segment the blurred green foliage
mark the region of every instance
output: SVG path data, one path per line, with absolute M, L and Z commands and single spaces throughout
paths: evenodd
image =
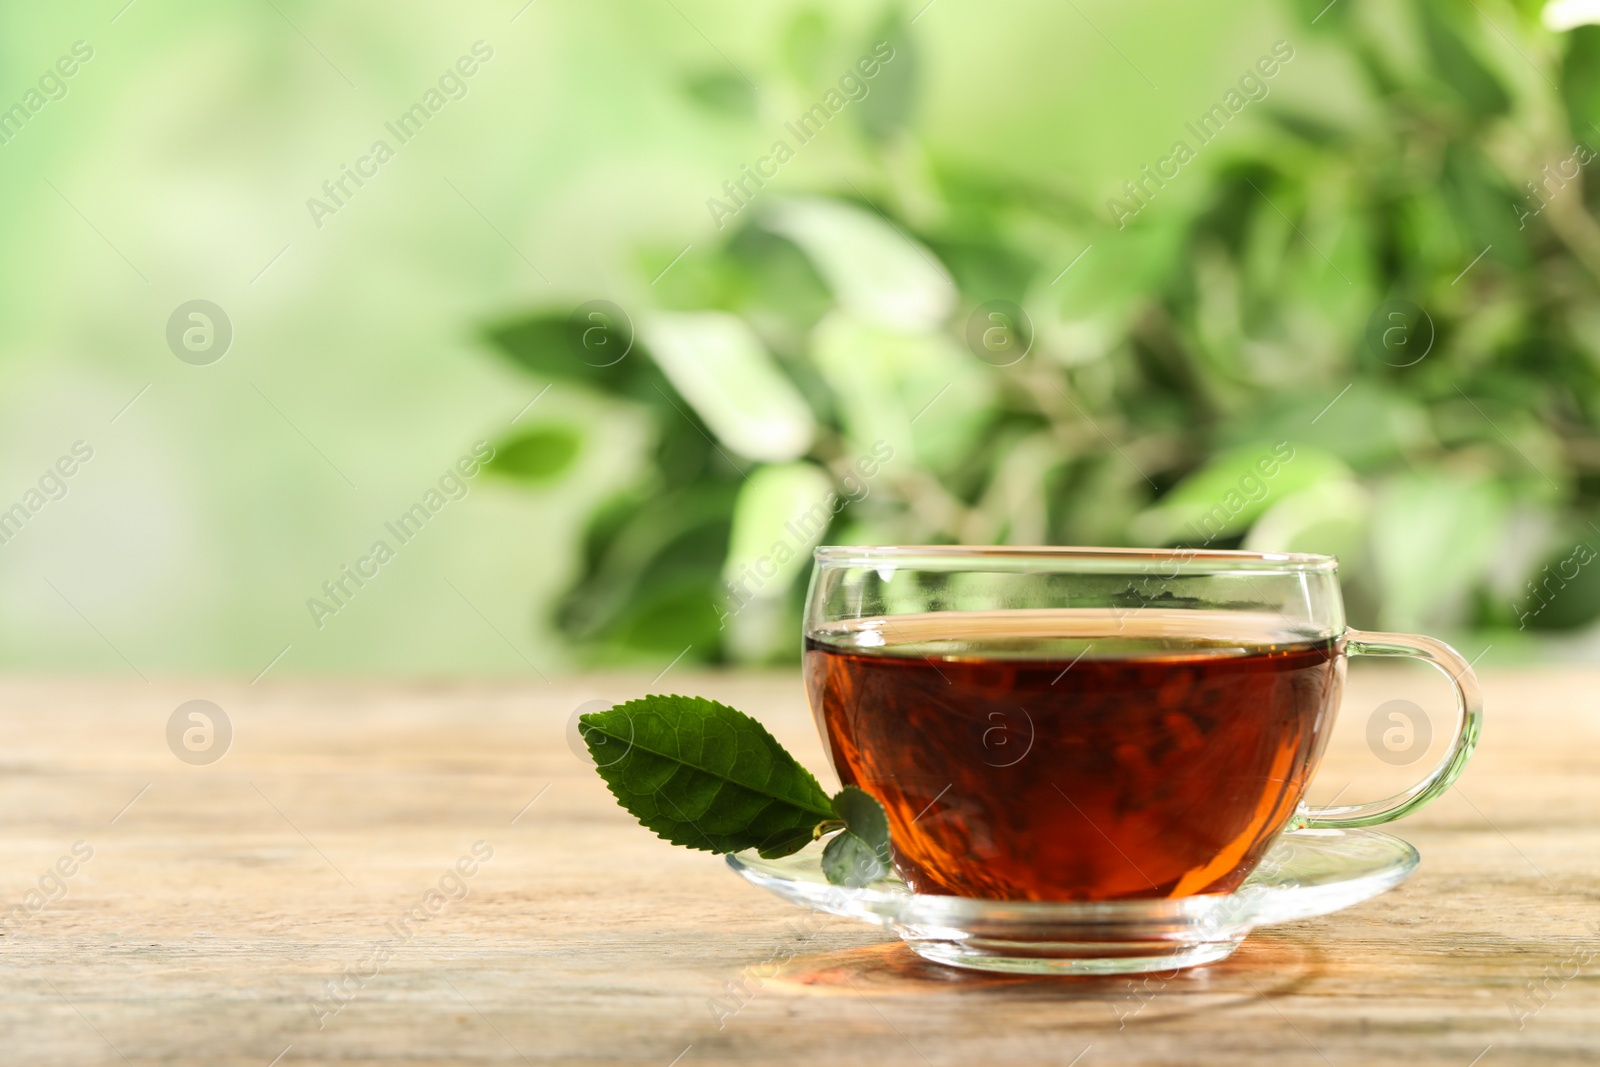
M 1336 57 L 1359 73 L 1362 99 L 1320 112 L 1286 108 L 1276 97 L 1251 105 L 1251 133 L 1221 137 L 1208 169 L 1188 168 L 1123 227 L 1104 206 L 922 152 L 909 131 L 919 87 L 916 46 L 898 17 L 878 28 L 897 54 L 861 105 L 845 109 L 863 177 L 807 197 L 757 190 L 713 245 L 645 252 L 654 306 L 609 312 L 548 307 L 492 325 L 489 340 L 537 380 L 577 384 L 638 408 L 655 428 L 645 472 L 591 516 L 579 574 L 557 611 L 562 630 L 603 655 L 679 652 L 707 660 L 792 658 L 810 547 L 817 543 L 1199 544 L 1339 553 L 1353 624 L 1394 629 L 1578 628 L 1600 616 L 1600 579 L 1593 570 L 1549 580 L 1579 542 L 1600 543 L 1595 504 L 1600 485 L 1600 237 L 1586 165 L 1600 139 L 1600 27 L 1552 35 L 1528 6 L 1295 2 L 1295 48 Z M 585 445 L 577 430 L 553 418 L 500 445 L 499 473 L 540 483 L 561 476 Z M 791 76 L 820 94 L 834 80 L 819 59 L 828 28 L 806 13 L 790 25 L 782 48 Z M 691 78 L 685 91 L 702 106 L 743 122 L 754 110 L 740 78 Z M 1292 448 L 1268 477 L 1262 458 Z

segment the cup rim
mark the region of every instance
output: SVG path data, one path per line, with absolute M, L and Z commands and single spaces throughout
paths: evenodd
M 1032 562 L 1075 562 L 1108 564 L 1150 562 L 1170 562 L 1186 569 L 1222 571 L 1280 571 L 1326 573 L 1338 571 L 1337 556 L 1309 553 L 1273 552 L 1217 549 L 1063 546 L 873 545 L 827 545 L 813 549 L 816 563 L 874 565 L 886 563 L 906 564 L 914 562 L 947 566 L 964 561 L 977 562 L 987 561 L 1011 564 Z

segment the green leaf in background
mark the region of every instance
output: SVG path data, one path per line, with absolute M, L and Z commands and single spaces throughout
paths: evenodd
M 741 228 L 728 242 L 725 256 L 731 277 L 725 307 L 743 314 L 766 343 L 781 355 L 796 357 L 804 348 L 805 334 L 833 305 L 831 293 L 811 262 L 793 242 L 756 224 Z
M 1435 70 L 1442 81 L 1452 89 L 1477 117 L 1486 117 L 1504 114 L 1510 109 L 1510 97 L 1493 72 L 1469 49 L 1462 36 L 1447 20 L 1446 6 L 1435 0 L 1417 0 L 1415 7 L 1421 22 L 1424 40 Z
M 582 361 L 568 348 L 567 315 L 551 310 L 491 325 L 485 331 L 488 340 L 517 363 L 538 374 L 565 379 L 602 380 L 611 376 L 600 374 L 602 369 Z
M 866 43 L 864 51 L 876 55 L 881 41 L 893 50 L 891 59 L 881 66 L 878 75 L 869 81 L 870 94 L 859 103 L 858 118 L 869 137 L 879 141 L 886 140 L 909 125 L 916 103 L 920 71 L 917 48 L 900 11 L 896 8 L 890 12 Z
M 680 568 L 661 573 L 649 571 L 636 596 L 621 603 L 620 608 L 591 634 L 598 650 L 621 649 L 635 654 L 648 653 L 654 663 L 668 662 L 681 655 L 693 655 L 697 660 L 714 662 L 720 658 L 723 625 L 719 611 L 720 600 L 714 583 L 696 569 Z
M 926 248 L 869 209 L 818 198 L 792 198 L 776 203 L 765 217 L 765 226 L 795 242 L 810 258 L 842 307 L 878 325 L 910 331 L 934 329 L 953 309 L 958 298 L 949 273 Z
M 952 238 L 930 241 L 929 246 L 951 273 L 962 295 L 975 304 L 1000 299 L 1020 304 L 1026 300 L 1030 283 L 1039 271 L 1039 264 L 1023 250 L 1009 248 L 992 235 L 975 236 L 962 235 Z
M 832 800 L 835 817 L 844 824 L 844 830 L 831 839 L 824 850 L 821 863 L 826 876 L 831 883 L 853 887 L 865 886 L 886 877 L 892 869 L 889 828 L 885 811 L 876 798 L 854 786 L 845 786 Z
M 1050 527 L 1049 544 L 1103 545 L 1116 544 L 1126 540 L 1133 517 L 1141 511 L 1149 499 L 1150 489 L 1142 474 L 1120 456 L 1093 454 L 1068 461 L 1043 483 L 1042 491 L 1047 499 Z
M 789 855 L 812 841 L 817 824 L 835 817 L 833 804 L 809 771 L 799 765 L 758 721 L 726 705 L 698 697 L 653 695 L 580 717 L 580 733 L 597 760 L 597 769 L 619 803 L 658 836 L 677 845 L 726 854 L 756 847 L 765 858 Z
M 1245 531 L 1274 501 L 1315 485 L 1352 478 L 1349 468 L 1335 457 L 1300 445 L 1262 442 L 1223 453 L 1183 480 L 1159 502 L 1135 518 L 1131 528 L 1136 537 L 1153 544 L 1185 543 L 1192 546 L 1226 539 Z
M 741 455 L 755 459 L 778 462 L 796 459 L 810 448 L 816 428 L 812 412 L 792 383 L 778 370 L 753 330 L 740 318 L 720 312 L 657 313 L 644 318 L 640 328 L 654 358 L 678 394 L 689 404 L 722 443 Z
M 1566 48 L 1560 70 L 1560 88 L 1566 107 L 1570 133 L 1578 141 L 1593 146 L 1600 135 L 1594 125 L 1600 122 L 1600 25 L 1581 25 L 1566 34 Z
M 1370 492 L 1354 481 L 1332 480 L 1288 495 L 1277 501 L 1254 523 L 1241 547 L 1250 551 L 1315 553 L 1338 556 L 1342 566 L 1361 566 L 1364 560 L 1372 504 Z
M 1287 108 L 1281 105 L 1275 105 L 1266 111 L 1264 117 L 1284 132 L 1319 149 L 1325 150 L 1349 139 L 1349 130 L 1325 117 Z
M 1315 30 L 1334 31 L 1345 28 L 1353 17 L 1350 10 L 1356 5 L 1345 3 L 1328 4 L 1326 0 L 1289 0 L 1287 5 L 1303 28 L 1309 31 Z
M 1399 460 L 1407 451 L 1425 448 L 1432 442 L 1427 410 L 1407 396 L 1369 380 L 1356 380 L 1341 396 L 1339 387 L 1317 394 L 1289 393 L 1242 413 L 1224 433 L 1220 444 L 1231 449 L 1252 441 L 1289 440 L 1297 449 L 1304 446 L 1336 456 L 1359 472 L 1379 470 Z
M 727 479 L 702 478 L 666 493 L 647 486 L 619 496 L 595 515 L 585 541 L 585 573 L 558 606 L 557 622 L 576 641 L 671 656 L 692 645 L 698 657 L 715 659 L 719 644 L 719 576 L 728 551 L 729 521 L 741 480 L 735 475 Z
M 785 33 L 782 45 L 782 55 L 787 71 L 808 88 L 815 87 L 822 73 L 821 65 L 828 50 L 830 30 L 826 12 L 817 8 L 808 8 L 796 14 Z
M 1452 143 L 1446 148 L 1440 190 L 1441 198 L 1452 214 L 1462 241 L 1462 255 L 1469 258 L 1491 245 L 1498 261 L 1520 265 L 1527 261 L 1527 231 L 1519 226 L 1515 202 L 1482 152 L 1467 145 Z
M 1275 292 L 1277 298 L 1265 306 L 1245 304 L 1246 363 L 1257 380 L 1272 379 L 1273 387 L 1286 390 L 1303 384 L 1309 374 L 1318 377 L 1340 373 L 1348 364 L 1350 341 L 1358 337 L 1379 298 L 1374 234 L 1359 194 L 1346 188 L 1327 190 L 1316 181 L 1308 182 L 1305 216 L 1294 226 L 1280 232 L 1278 268 L 1246 282 L 1251 293 Z M 1278 213 L 1264 202 L 1258 220 Z
M 699 106 L 722 117 L 745 120 L 753 118 L 758 114 L 759 106 L 756 88 L 742 76 L 731 72 L 715 70 L 690 77 L 685 83 L 685 92 Z
M 484 329 L 485 339 L 509 359 L 539 378 L 578 383 L 593 389 L 658 405 L 665 403 L 659 387 L 666 383 L 635 336 L 633 324 L 600 309 L 578 316 L 576 309 L 545 309 L 525 316 L 503 320 Z
M 917 461 L 942 472 L 970 459 L 993 415 L 997 389 L 993 370 L 943 333 L 911 333 L 879 326 L 841 310 L 822 319 L 813 333 L 811 358 L 834 394 L 845 434 L 864 450 L 881 439 L 896 450 L 896 456 Z
M 1152 211 L 1141 215 L 1125 229 L 1097 233 L 1088 230 L 1068 241 L 1058 268 L 1044 271 L 1031 299 L 1025 305 L 1034 322 L 1036 352 L 1068 365 L 1088 363 L 1106 357 L 1124 336 L 1140 310 L 1170 275 L 1172 264 L 1182 260 L 1186 229 L 1182 217 Z
M 1381 596 L 1380 624 L 1384 629 L 1425 632 L 1462 599 L 1493 556 L 1507 514 L 1503 491 L 1488 479 L 1470 479 L 1441 472 L 1419 472 L 1394 478 L 1379 494 L 1373 520 L 1373 555 Z
M 1536 631 L 1556 631 L 1577 629 L 1600 619 L 1600 556 L 1595 549 L 1600 540 L 1592 528 L 1585 528 L 1579 535 L 1560 543 L 1560 548 L 1543 561 L 1528 583 L 1518 590 L 1512 604 L 1513 613 L 1519 622 Z
M 1510 495 L 1531 497 L 1555 505 L 1570 491 L 1563 483 L 1568 476 L 1562 456 L 1563 445 L 1549 418 L 1543 418 L 1534 410 L 1535 394 L 1540 388 L 1526 378 L 1492 374 L 1468 384 L 1473 396 L 1460 392 L 1435 408 L 1434 427 L 1440 441 L 1455 449 L 1476 450 L 1485 480 L 1493 480 Z
M 912 437 L 911 412 L 900 393 L 896 362 L 886 358 L 885 350 L 903 335 L 879 329 L 846 312 L 838 311 L 826 317 L 813 332 L 811 357 L 835 397 L 842 426 L 848 436 L 859 443 L 880 440 L 896 442 L 908 451 Z
M 840 832 L 830 839 L 824 849 L 821 862 L 824 873 L 830 883 L 854 887 L 866 886 L 886 876 L 890 867 L 866 841 L 847 830 Z
M 794 634 L 800 629 L 800 610 L 795 579 L 809 572 L 812 550 L 835 523 L 837 499 L 833 480 L 817 463 L 803 462 L 758 468 L 745 480 L 735 506 L 727 559 L 722 570 L 722 642 L 729 660 L 742 663 L 764 663 L 793 654 Z
M 496 445 L 494 458 L 485 466 L 490 473 L 534 483 L 544 483 L 556 480 L 571 468 L 581 449 L 583 437 L 581 428 L 571 424 L 551 422 L 534 426 L 520 434 Z
M 765 466 L 752 473 L 742 486 L 734 509 L 730 542 L 722 577 L 731 585 L 743 583 L 741 588 L 757 598 L 783 597 L 810 562 L 811 551 L 827 532 L 835 514 L 828 501 L 835 488 L 831 477 L 815 463 L 803 462 Z

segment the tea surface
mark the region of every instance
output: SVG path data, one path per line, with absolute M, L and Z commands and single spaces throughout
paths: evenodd
M 841 780 L 875 794 L 888 810 L 899 872 L 916 891 L 1013 900 L 1103 900 L 1179 896 L 1235 890 L 1246 878 L 1294 810 L 1321 754 L 1343 678 L 1338 640 L 1287 632 L 1278 616 L 1228 612 L 1095 610 L 941 612 L 851 620 L 816 631 L 806 642 L 804 670 L 810 700 Z

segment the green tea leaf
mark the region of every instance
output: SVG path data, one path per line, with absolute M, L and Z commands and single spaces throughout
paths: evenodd
M 871 846 L 858 836 L 847 830 L 839 833 L 829 841 L 823 852 L 822 863 L 823 870 L 830 883 L 855 888 L 868 885 L 883 878 L 888 872 L 888 866 Z
M 830 883 L 852 887 L 865 886 L 886 877 L 891 869 L 890 837 L 886 814 L 880 803 L 868 793 L 854 786 L 845 786 L 832 800 L 835 817 L 845 823 L 845 829 L 830 840 L 823 853 L 822 867 Z
M 855 786 L 846 785 L 832 799 L 833 812 L 836 818 L 845 824 L 846 829 L 860 837 L 880 853 L 887 863 L 889 856 L 889 828 L 886 814 L 881 804 L 870 794 Z
M 580 717 L 580 733 L 596 759 L 597 769 L 619 803 L 655 834 L 674 844 L 723 854 L 756 848 L 766 859 L 791 854 L 812 840 L 818 823 L 834 817 L 833 805 L 814 778 L 756 720 L 728 706 L 703 698 L 672 695 L 651 695 Z

